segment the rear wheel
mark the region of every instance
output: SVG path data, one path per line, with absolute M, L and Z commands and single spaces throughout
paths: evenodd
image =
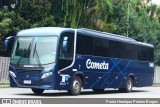
M 99 93 L 103 93 L 104 91 L 104 89 L 92 89 L 94 92 Z
M 128 93 L 132 91 L 133 84 L 133 80 L 130 76 L 127 81 L 126 87 L 124 88 L 119 88 L 119 91 Z
M 44 91 L 44 89 L 40 89 L 32 88 L 32 91 L 37 95 L 39 95 L 43 93 Z
M 74 95 L 79 95 L 81 91 L 82 85 L 82 81 L 80 77 L 79 76 L 75 76 L 73 79 L 72 86 L 71 84 L 71 88 L 72 89 L 68 90 L 69 94 Z

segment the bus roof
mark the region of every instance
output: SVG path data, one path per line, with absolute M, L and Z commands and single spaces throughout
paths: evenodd
M 56 27 L 40 27 L 38 28 L 34 28 L 22 30 L 19 32 L 18 32 L 17 36 L 48 36 L 55 35 L 59 36 L 63 31 L 73 30 L 72 31 L 77 29 L 68 28 Z M 90 35 L 96 37 L 106 38 L 118 41 L 120 41 L 134 44 L 141 45 L 149 47 L 153 47 L 153 45 L 145 43 L 139 42 L 131 38 L 119 35 L 108 33 L 106 32 L 102 32 L 94 30 L 83 28 L 79 29 L 76 30 L 79 32 L 84 33 L 88 35 Z
M 18 32 L 17 36 L 48 36 L 55 35 L 59 36 L 61 32 L 62 32 L 66 30 L 75 30 L 71 28 L 54 27 L 40 27 L 38 28 L 34 28 L 22 30 L 19 32 Z

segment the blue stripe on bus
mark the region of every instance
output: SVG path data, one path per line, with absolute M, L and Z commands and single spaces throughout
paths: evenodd
M 119 88 L 121 86 L 124 79 L 122 79 L 120 83 Z M 130 60 L 127 65 L 128 65 L 128 67 L 131 62 Z M 125 70 L 124 75 L 127 71 L 127 68 L 126 71 Z
M 88 88 L 91 88 L 98 82 L 102 79 L 109 73 L 113 70 L 114 67 L 115 69 L 115 65 L 113 65 L 111 69 L 102 76 L 102 78 L 101 78 L 97 81 L 91 86 Z M 120 60 L 119 60 L 117 64 L 120 63 Z M 109 59 L 112 61 L 110 57 Z M 107 77 L 108 79 L 108 76 Z
M 119 59 L 115 59 L 115 61 L 113 59 L 109 58 L 113 62 L 113 65 L 111 69 L 103 75 L 102 78 L 101 78 L 89 87 L 89 88 L 91 88 L 96 85 L 99 81 L 102 80 L 104 77 L 105 79 L 102 85 L 101 88 L 103 87 L 107 79 L 108 79 L 108 78 L 114 68 L 117 68 L 121 72 L 119 72 L 119 75 L 117 77 L 119 77 L 120 75 L 123 75 L 123 78 L 125 77 L 125 73 L 126 73 L 128 66 L 130 65 L 131 61 L 128 61 L 128 64 L 124 67 L 124 69 L 122 70 L 118 67 L 118 65 L 122 60 Z M 109 87 L 110 85 L 112 85 L 113 82 L 117 79 L 116 78 L 107 87 Z M 121 80 L 121 82 L 119 86 L 121 86 L 122 83 L 123 81 L 123 79 Z M 107 75 L 107 77 L 105 77 Z M 108 75 L 107 74 L 108 74 Z
M 121 73 L 124 73 L 122 72 L 126 69 L 127 72 L 127 69 L 131 61 L 128 62 L 128 63 L 122 71 L 120 71 L 119 75 L 116 77 L 119 77 Z M 115 77 L 114 80 L 106 87 L 108 88 L 111 84 L 112 86 L 112 84 L 116 79 Z M 125 76 L 124 75 L 124 77 L 125 77 Z M 122 80 L 123 80 L 123 79 L 122 78 Z
M 117 59 L 117 64 L 113 63 L 113 68 L 116 68 L 114 67 L 120 63 L 122 61 Z M 105 83 L 105 82 L 108 78 L 110 74 L 109 74 L 104 81 L 101 87 L 103 87 Z M 111 73 L 113 69 L 107 72 Z M 113 62 L 114 62 L 111 58 L 109 59 Z

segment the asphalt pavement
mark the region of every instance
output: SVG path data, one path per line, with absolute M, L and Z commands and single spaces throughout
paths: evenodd
M 115 89 L 106 89 L 105 92 L 101 93 L 96 93 L 91 90 L 83 90 L 80 95 L 76 96 L 69 95 L 67 92 L 68 91 L 49 90 L 45 90 L 45 92 L 41 95 L 36 95 L 30 90 L 32 89 L 20 88 L 0 88 L 0 98 L 160 98 L 160 87 L 144 87 L 142 88 L 133 88 L 133 91 L 130 93 L 122 93 Z

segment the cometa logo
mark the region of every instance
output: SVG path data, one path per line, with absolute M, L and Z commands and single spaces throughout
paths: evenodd
M 86 61 L 86 65 L 87 69 L 101 69 L 108 70 L 109 66 L 109 63 L 106 63 L 104 60 L 102 63 L 96 62 L 92 62 L 91 59 L 89 59 Z

